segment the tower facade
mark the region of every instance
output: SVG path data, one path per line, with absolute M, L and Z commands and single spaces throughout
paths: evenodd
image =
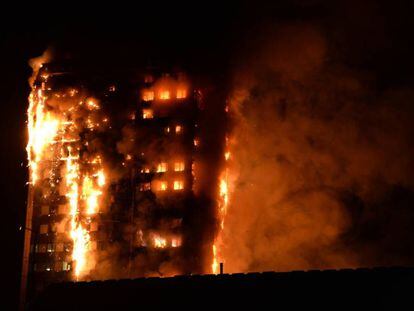
M 22 283 L 32 293 L 53 282 L 148 276 L 164 276 L 202 272 L 201 247 L 194 241 L 198 239 L 194 229 L 200 221 L 197 210 L 205 203 L 196 195 L 197 181 L 197 161 L 199 144 L 198 119 L 201 103 L 201 95 L 183 73 L 157 70 L 130 70 L 110 72 L 69 63 L 48 63 L 43 65 L 34 77 L 28 113 L 29 142 L 27 147 L 30 173 Z

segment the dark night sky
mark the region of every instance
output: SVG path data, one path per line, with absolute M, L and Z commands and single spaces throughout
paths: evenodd
M 229 3 L 219 2 L 165 5 L 159 2 L 152 6 L 122 7 L 104 7 L 103 1 L 99 7 L 61 3 L 62 7 L 54 9 L 41 7 L 45 4 L 2 12 L 0 37 L 1 87 L 0 91 L 2 150 L 1 155 L 3 224 L 1 228 L 2 243 L 1 252 L 5 264 L 3 272 L 3 287 L 7 284 L 9 301 L 13 303 L 17 295 L 22 233 L 17 230 L 24 220 L 26 189 L 25 134 L 25 113 L 29 91 L 27 80 L 31 72 L 27 62 L 30 58 L 40 55 L 50 43 L 61 47 L 61 51 L 71 51 L 75 55 L 86 55 L 98 62 L 119 64 L 146 64 L 150 62 L 158 62 L 180 65 L 192 72 L 209 76 L 211 80 L 224 81 L 241 54 L 255 47 L 248 41 L 266 24 L 307 21 L 316 24 L 326 32 L 335 51 L 332 55 L 348 66 L 375 75 L 379 87 L 400 86 L 411 87 L 414 81 L 413 16 L 413 5 L 411 1 L 324 1 L 320 0 L 294 1 L 276 1 L 272 4 L 258 1 Z

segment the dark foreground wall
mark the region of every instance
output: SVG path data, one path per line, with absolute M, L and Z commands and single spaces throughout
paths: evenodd
M 252 309 L 276 309 L 299 306 L 308 307 L 328 307 L 333 310 L 344 307 L 356 309 L 362 306 L 373 307 L 387 307 L 394 310 L 399 309 L 412 309 L 414 296 L 414 268 L 377 268 L 375 269 L 338 270 L 279 273 L 273 272 L 225 275 L 183 276 L 171 278 L 154 278 L 127 280 L 115 280 L 96 282 L 66 283 L 54 284 L 41 293 L 32 303 L 28 310 L 149 310 L 161 307 L 176 310 L 197 310 L 205 307 L 219 309 L 225 305 L 232 310 L 248 306 Z

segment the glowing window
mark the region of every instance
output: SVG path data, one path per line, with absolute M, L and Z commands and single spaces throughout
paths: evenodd
M 48 225 L 46 224 L 44 224 L 40 226 L 40 234 L 47 234 L 48 232 Z
M 141 173 L 145 174 L 149 174 L 150 172 L 150 168 L 146 167 L 145 167 L 141 169 Z
M 182 127 L 181 125 L 176 125 L 175 128 L 175 132 L 176 134 L 180 134 L 181 133 L 183 128 Z
M 151 184 L 149 183 L 141 183 L 140 186 L 140 191 L 149 191 L 151 188 Z
M 173 237 L 171 241 L 171 245 L 173 248 L 178 247 L 180 247 L 182 243 L 181 238 L 182 237 Z
M 167 245 L 167 240 L 165 238 L 158 235 L 153 235 L 153 243 L 154 247 L 159 248 L 165 248 Z
M 50 252 L 54 252 L 54 244 L 50 243 L 48 244 L 47 245 L 47 252 L 52 253 Z
M 144 90 L 142 94 L 142 97 L 143 101 L 150 101 L 154 100 L 154 92 L 150 90 Z
M 184 189 L 184 185 L 183 181 L 177 180 L 175 181 L 174 181 L 173 185 L 173 189 L 176 190 L 180 190 Z
M 195 147 L 199 146 L 199 141 L 196 137 L 193 141 L 193 143 Z
M 163 90 L 159 92 L 158 96 L 160 100 L 166 100 L 170 99 L 170 91 L 168 90 Z
M 157 167 L 157 172 L 159 173 L 168 171 L 167 170 L 167 164 L 166 162 L 162 162 L 160 163 L 159 163 Z
M 142 115 L 143 119 L 152 119 L 154 117 L 152 109 L 143 109 L 143 113 Z
M 167 184 L 167 182 L 165 181 L 161 181 L 159 186 L 159 190 L 162 191 L 166 191 L 168 187 Z
M 62 269 L 65 271 L 69 271 L 71 268 L 70 264 L 67 262 L 63 261 L 62 265 Z
M 116 88 L 115 85 L 111 85 L 110 87 L 109 85 L 109 91 L 111 92 L 115 92 Z
M 184 171 L 184 167 L 185 168 L 184 162 L 175 162 L 174 165 L 174 171 L 178 172 L 183 171 Z
M 186 98 L 187 94 L 187 91 L 184 89 L 178 89 L 176 93 L 176 97 L 177 99 L 181 99 Z
M 165 133 L 170 133 L 170 127 L 166 127 L 165 129 Z

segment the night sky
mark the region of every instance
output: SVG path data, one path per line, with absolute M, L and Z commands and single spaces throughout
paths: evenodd
M 49 46 L 54 45 L 61 57 L 78 57 L 110 66 L 139 66 L 151 64 L 164 64 L 180 66 L 192 74 L 207 77 L 209 83 L 217 81 L 224 86 L 232 80 L 232 73 L 242 60 L 242 56 L 251 52 L 266 34 L 266 29 L 289 23 L 309 23 L 321 29 L 329 40 L 332 60 L 374 77 L 377 89 L 400 87 L 412 88 L 414 84 L 413 37 L 414 22 L 412 18 L 414 5 L 411 1 L 360 1 L 286 0 L 267 3 L 238 1 L 233 3 L 216 2 L 164 5 L 160 1 L 151 6 L 113 6 L 103 2 L 94 6 L 72 3 L 56 3 L 50 7 L 43 3 L 2 12 L 0 37 L 1 53 L 1 81 L 0 85 L 2 150 L 1 155 L 3 224 L 1 228 L 2 244 L 1 251 L 4 264 L 2 285 L 6 287 L 7 301 L 13 305 L 17 299 L 23 233 L 17 229 L 24 223 L 27 173 L 25 147 L 26 142 L 25 113 L 30 89 L 27 81 L 31 73 L 28 60 L 39 55 Z M 410 207 L 414 202 L 413 195 L 402 192 Z M 392 198 L 399 200 L 398 191 Z

